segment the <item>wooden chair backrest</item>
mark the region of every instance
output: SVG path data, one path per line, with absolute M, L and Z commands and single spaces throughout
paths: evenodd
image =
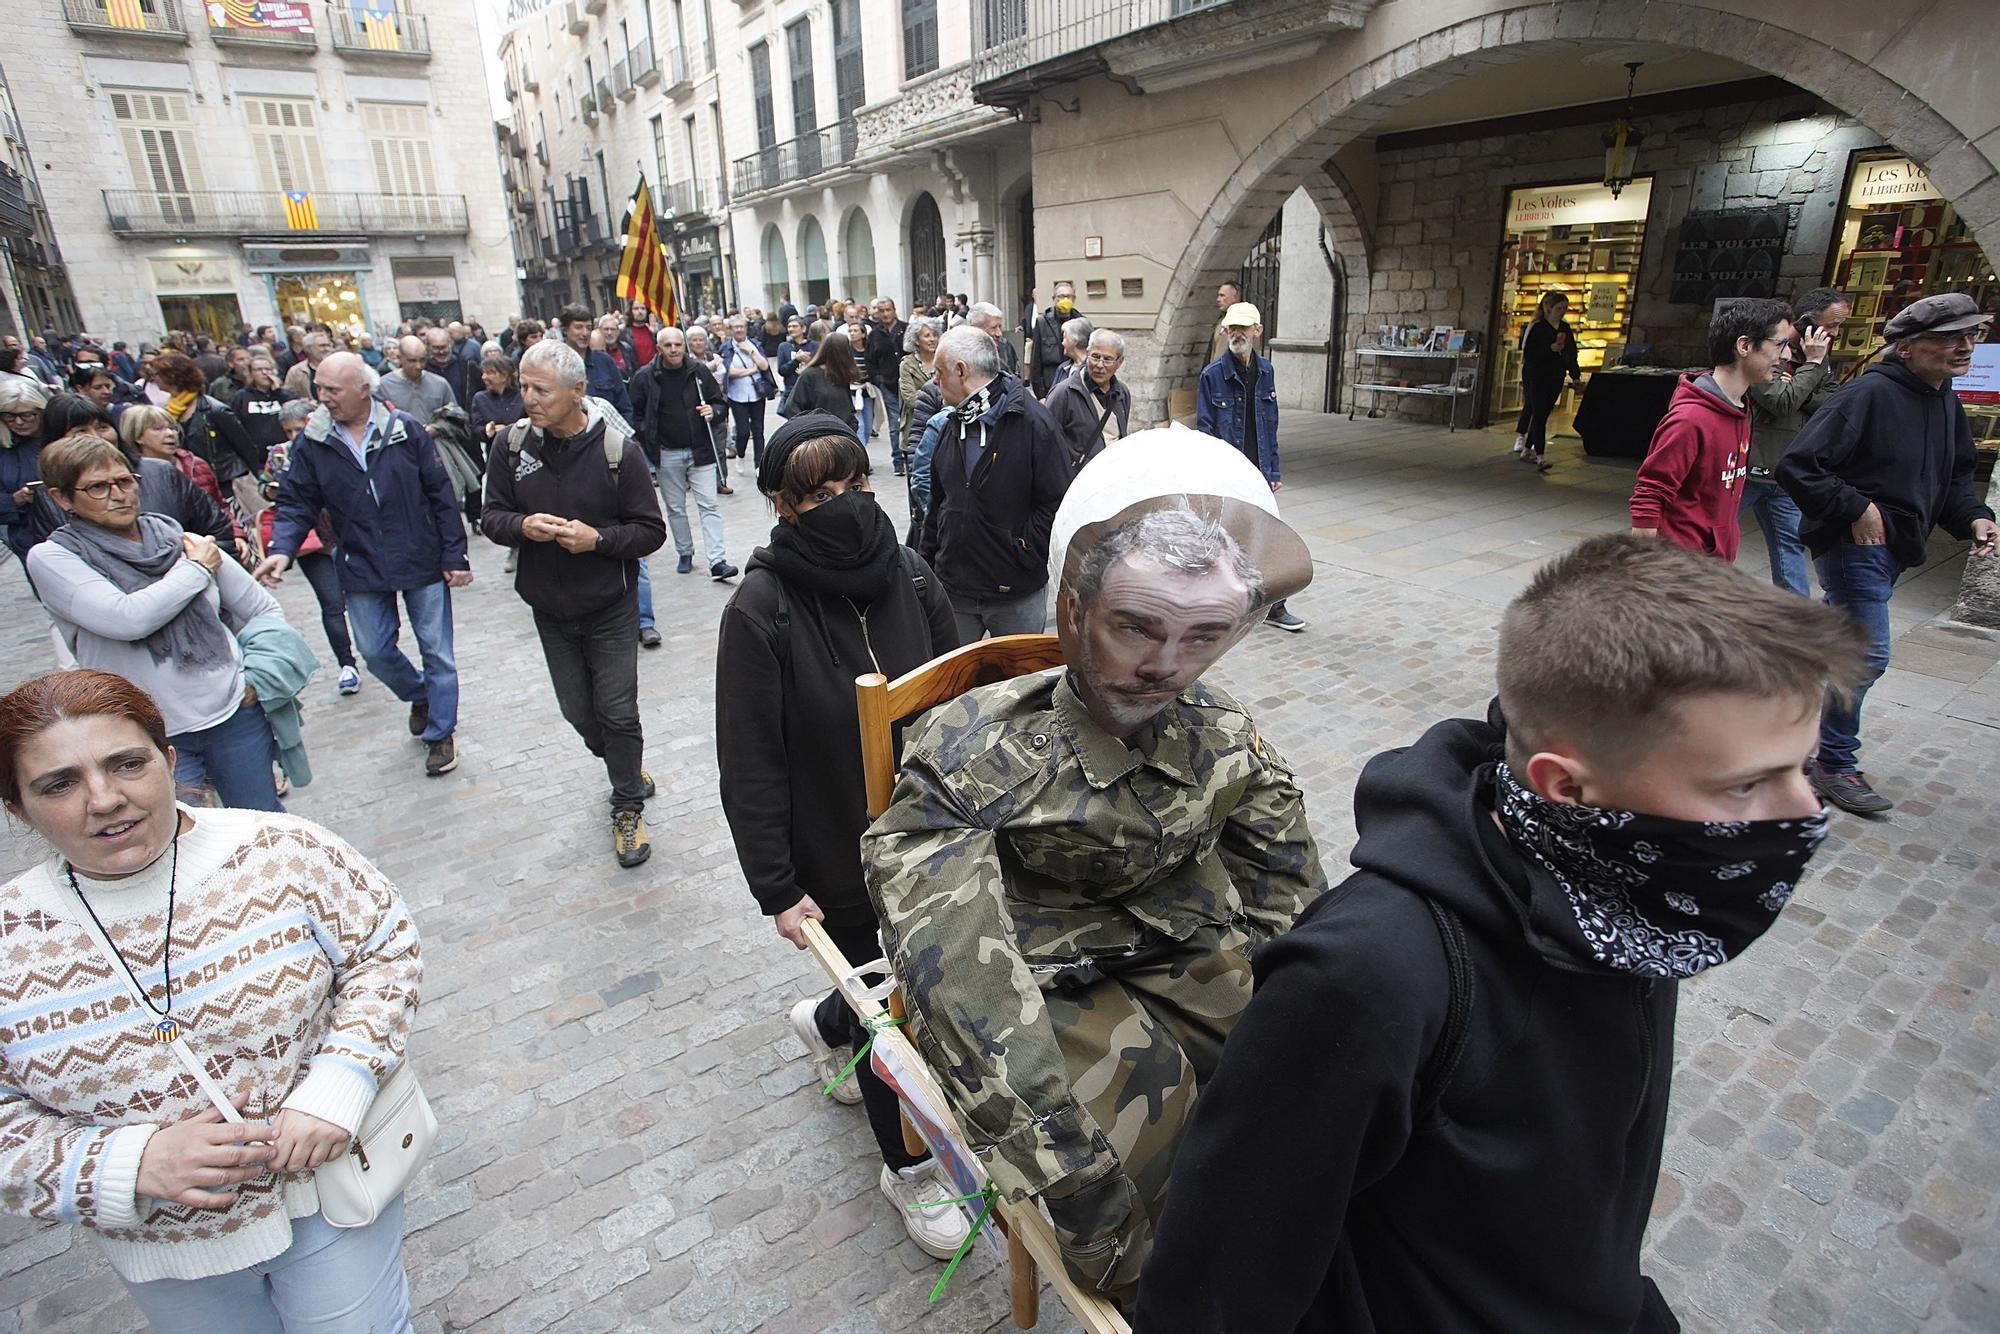
M 1023 634 L 984 639 L 947 653 L 892 681 L 878 672 L 859 676 L 855 683 L 863 755 L 867 810 L 871 820 L 881 815 L 889 806 L 896 777 L 893 724 L 951 699 L 972 688 L 1064 664 L 1059 638 L 1052 634 Z

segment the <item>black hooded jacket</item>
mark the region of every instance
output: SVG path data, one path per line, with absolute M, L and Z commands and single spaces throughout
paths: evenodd
M 1972 481 L 1976 457 L 1969 421 L 1949 382 L 1936 389 L 1920 378 L 1893 352 L 1829 398 L 1805 424 L 1777 464 L 1776 479 L 1802 512 L 1801 536 L 1816 556 L 1838 546 L 1871 502 L 1879 507 L 1891 553 L 1905 570 L 1924 563 L 1929 532 L 1936 526 L 1963 540 L 1971 537 L 1974 518 L 1994 518 L 1994 511 L 1980 499 Z
M 1680 1328 L 1638 1262 L 1663 1148 L 1677 989 L 1609 969 L 1570 952 L 1544 924 L 1570 909 L 1554 879 L 1526 867 L 1492 818 L 1492 770 L 1504 735 L 1494 721 L 1452 720 L 1433 727 L 1412 747 L 1373 758 L 1358 784 L 1356 871 L 1257 956 L 1255 998 L 1232 1033 L 1174 1162 L 1171 1194 L 1140 1287 L 1137 1334 L 1231 1334 L 1534 1331 L 1538 1334 L 1651 1334 Z M 1454 988 L 1442 931 L 1426 901 L 1445 906 L 1463 934 L 1468 975 Z M 1454 997 L 1471 1003 L 1457 1062 L 1448 1074 L 1437 1065 Z
M 880 596 L 865 604 L 803 588 L 779 576 L 766 549 L 758 548 L 722 616 L 717 657 L 716 732 L 722 803 L 747 881 L 764 914 L 775 917 L 809 894 L 823 908 L 868 906 L 858 843 L 867 823 L 854 678 L 878 670 L 892 679 L 958 646 L 954 614 L 945 590 L 921 558 L 905 547 L 897 553 L 902 566 Z

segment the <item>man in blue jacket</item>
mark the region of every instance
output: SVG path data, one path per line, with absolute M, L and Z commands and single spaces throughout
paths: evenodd
M 585 361 L 589 396 L 600 398 L 611 404 L 627 422 L 632 422 L 634 414 L 626 383 L 615 362 L 607 352 L 592 349 L 589 343 L 594 321 L 588 309 L 580 304 L 572 304 L 562 308 L 558 315 L 563 338 Z
M 400 699 L 411 704 L 409 730 L 427 744 L 426 775 L 440 776 L 458 765 L 454 740 L 458 695 L 449 589 L 472 583 L 465 532 L 453 486 L 422 423 L 372 397 L 379 378 L 355 353 L 337 353 L 324 360 L 316 376 L 321 408 L 310 418 L 279 487 L 269 555 L 254 570 L 260 581 L 275 585 L 292 562 L 322 509 L 328 513 L 337 538 L 336 557 L 355 639 L 368 668 Z M 398 593 L 407 609 L 424 664 L 420 671 L 399 648 Z
M 1277 436 L 1278 412 L 1272 363 L 1256 351 L 1263 329 L 1257 306 L 1240 300 L 1229 307 L 1222 318 L 1223 350 L 1200 374 L 1197 393 L 1197 429 L 1233 445 L 1258 466 L 1274 494 L 1282 489 Z M 1265 620 L 1276 627 L 1294 633 L 1302 631 L 1307 624 L 1280 600 L 1272 605 Z

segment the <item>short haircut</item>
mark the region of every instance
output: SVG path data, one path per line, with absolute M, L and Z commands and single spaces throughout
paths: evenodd
M 500 353 L 483 356 L 480 366 L 481 372 L 496 371 L 503 375 L 508 385 L 512 386 L 517 380 L 517 368 L 514 360 Z
M 64 436 L 43 447 L 37 461 L 41 478 L 48 487 L 68 494 L 73 492 L 80 477 L 90 469 L 109 462 L 129 472 L 134 466 L 119 446 L 94 434 L 75 433 Z
M 107 428 L 114 437 L 118 430 L 109 412 L 91 399 L 79 393 L 65 392 L 52 396 L 43 412 L 42 435 L 51 440 L 97 427 Z
M 1093 606 L 1110 572 L 1123 560 L 1147 559 L 1167 570 L 1190 576 L 1204 575 L 1226 566 L 1248 589 L 1245 617 L 1262 603 L 1264 575 L 1219 520 L 1206 518 L 1183 505 L 1148 511 L 1105 534 L 1081 556 L 1075 590 L 1079 603 L 1086 611 Z
M 559 382 L 566 384 L 587 384 L 587 372 L 581 355 L 564 341 L 545 338 L 527 350 L 521 361 L 521 370 L 546 367 L 557 375 Z
M 1508 725 L 1508 757 L 1517 767 L 1538 750 L 1567 742 L 1601 762 L 1635 761 L 1675 725 L 1674 710 L 1685 697 L 1708 692 L 1794 697 L 1808 706 L 1826 691 L 1850 699 L 1863 678 L 1868 639 L 1854 618 L 1748 575 L 1711 556 L 1627 533 L 1592 537 L 1543 566 L 1501 617 L 1497 654 L 1498 697 Z
M 290 425 L 303 422 L 310 417 L 317 405 L 308 399 L 296 398 L 282 402 L 279 412 L 280 424 Z
M 198 395 L 206 392 L 208 380 L 191 358 L 180 352 L 165 352 L 157 356 L 150 379 L 162 388 L 171 392 L 191 392 Z
M 967 313 L 969 317 L 982 319 L 989 318 L 1005 319 L 1003 312 L 996 306 L 991 303 L 982 301 L 971 305 Z
M 821 487 L 834 480 L 851 484 L 866 478 L 870 469 L 870 461 L 866 451 L 853 436 L 830 434 L 808 439 L 795 446 L 785 459 L 778 489 L 772 497 L 795 507 Z
M 1730 366 L 1738 360 L 1735 346 L 1738 339 L 1747 337 L 1755 345 L 1774 336 L 1779 325 L 1791 319 L 1791 309 L 1785 302 L 1770 298 L 1750 298 L 1726 302 L 1715 313 L 1709 329 L 1708 344 L 1711 366 Z
M 168 748 L 168 736 L 163 716 L 150 695 L 121 675 L 85 668 L 45 673 L 21 684 L 0 699 L 0 800 L 18 810 L 22 794 L 18 765 L 21 749 L 41 732 L 61 721 L 99 716 L 122 718 L 134 723 L 163 758 Z
M 148 430 L 160 424 L 176 425 L 164 408 L 149 404 L 136 404 L 128 407 L 118 420 L 117 428 L 120 441 L 128 448 L 128 457 L 139 456 L 139 437 Z
M 268 351 L 261 348 L 250 353 L 249 362 L 252 368 L 261 363 L 271 365 L 275 371 L 276 366 L 275 357 Z
M 1810 320 L 1817 324 L 1824 311 L 1833 305 L 1842 304 L 1852 307 L 1852 300 L 1848 295 L 1835 288 L 1821 287 L 1810 290 L 1801 296 L 1794 305 L 1794 319 L 1800 322 Z
M 111 371 L 102 363 L 77 363 L 70 372 L 67 382 L 74 389 L 84 389 L 94 380 L 100 377 L 107 378 L 114 378 Z
M 1225 286 L 1236 292 L 1239 298 L 1243 290 L 1239 281 L 1233 278 L 1224 278 L 1218 283 L 1218 287 Z
M 557 315 L 557 324 L 564 327 L 577 322 L 590 323 L 594 321 L 594 317 L 588 308 L 578 303 L 571 303 L 560 308 Z
M 514 326 L 517 341 L 530 337 L 540 337 L 545 335 L 546 329 L 541 321 L 533 319 L 523 319 Z
M 1088 319 L 1079 316 L 1064 322 L 1061 327 L 1062 336 L 1073 345 L 1080 348 L 1087 347 L 1089 339 L 1094 330 L 1094 326 Z
M 1101 342 L 1105 343 L 1113 354 L 1122 360 L 1125 354 L 1125 344 L 1122 336 L 1113 330 L 1098 328 L 1091 333 L 1087 346 L 1094 349 Z
M 950 330 L 941 337 L 937 355 L 965 365 L 971 372 L 991 376 L 998 375 L 1002 369 L 997 343 L 985 330 L 971 324 L 964 324 Z

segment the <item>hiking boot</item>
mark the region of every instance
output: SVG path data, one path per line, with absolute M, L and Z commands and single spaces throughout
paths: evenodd
M 613 815 L 614 848 L 619 865 L 625 868 L 637 867 L 651 856 L 651 846 L 640 813 L 635 811 L 616 811 Z
M 648 626 L 641 629 L 639 633 L 639 642 L 645 649 L 658 649 L 662 643 L 662 638 L 654 627 Z
M 352 665 L 348 665 L 341 668 L 338 679 L 338 692 L 343 695 L 352 695 L 357 693 L 361 687 L 361 680 L 357 669 Z
M 883 1164 L 878 1187 L 902 1217 L 908 1235 L 925 1254 L 942 1261 L 951 1259 L 967 1239 L 971 1225 L 953 1200 L 957 1192 L 937 1169 L 933 1159 L 911 1167 L 898 1170 Z
M 738 568 L 724 560 L 715 563 L 710 568 L 711 578 L 718 582 L 726 581 L 735 577 L 739 574 Z
M 408 730 L 412 736 L 420 737 L 427 727 L 429 720 L 429 709 L 427 700 L 421 699 L 411 704 L 408 722 Z
M 1272 606 L 1266 617 L 1267 622 L 1277 628 L 1294 633 L 1302 632 L 1306 627 L 1306 620 L 1289 611 L 1284 601 L 1280 601 Z
M 808 997 L 796 1003 L 790 1011 L 790 1022 L 812 1061 L 819 1089 L 824 1090 L 854 1056 L 851 1046 L 831 1046 L 823 1039 L 815 1019 L 815 1011 L 819 1003 L 816 998 Z M 852 1071 L 828 1095 L 843 1105 L 858 1105 L 862 1098 L 857 1075 Z
M 675 572 L 682 574 L 690 574 L 694 568 L 694 560 L 691 553 L 680 554 Z
M 718 483 L 717 490 L 719 494 L 732 496 L 735 494 L 734 489 L 725 483 Z
M 1883 815 L 1893 809 L 1893 803 L 1876 792 L 1860 771 L 1828 771 L 1815 762 L 1807 773 L 1814 789 L 1828 802 L 1846 812 L 1870 816 Z
M 434 777 L 443 775 L 455 769 L 458 764 L 454 738 L 449 735 L 435 741 L 428 743 L 425 770 L 427 776 Z

